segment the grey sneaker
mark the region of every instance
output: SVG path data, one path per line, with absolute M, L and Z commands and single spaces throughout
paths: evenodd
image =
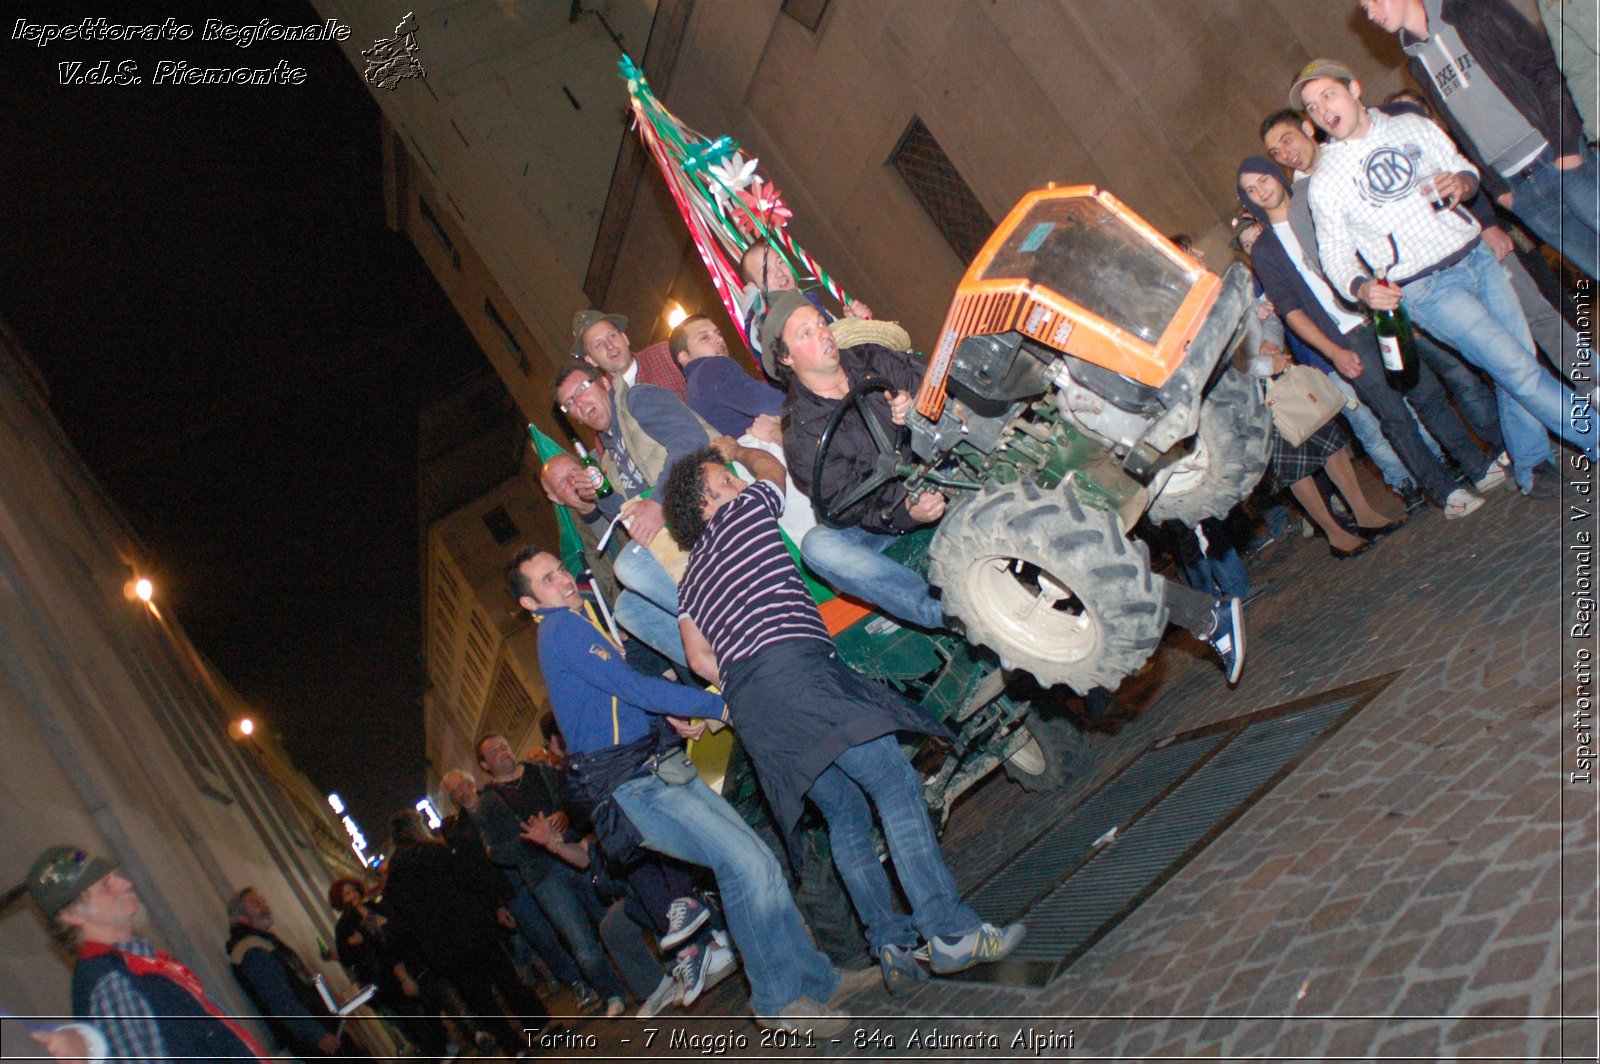
M 677 980 L 670 974 L 664 974 L 659 984 L 644 1001 L 636 1014 L 637 1018 L 646 1019 L 656 1016 L 664 1009 L 674 1003 L 680 990 Z
M 891 996 L 900 996 L 913 990 L 919 984 L 928 980 L 929 975 L 916 958 L 912 947 L 886 945 L 881 949 L 879 960 L 883 983 Z
M 1013 923 L 1002 929 L 985 922 L 978 928 L 958 938 L 935 936 L 929 943 L 932 970 L 934 974 L 945 975 L 956 973 L 979 964 L 990 963 L 1005 958 L 1020 944 L 1027 931 L 1022 923 Z
M 829 1038 L 842 1034 L 848 1027 L 849 1015 L 817 1002 L 813 999 L 803 996 L 787 1004 L 776 1016 L 755 1016 L 758 1025 L 769 1029 L 799 1032 L 808 1032 L 816 1037 Z

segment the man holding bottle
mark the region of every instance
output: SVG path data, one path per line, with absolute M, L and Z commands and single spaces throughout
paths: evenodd
M 1546 429 L 1594 459 L 1597 437 L 1593 413 L 1586 398 L 1575 405 L 1572 391 L 1538 366 L 1527 322 L 1503 269 L 1480 240 L 1480 225 L 1460 204 L 1477 189 L 1478 171 L 1437 127 L 1423 118 L 1368 111 L 1360 101 L 1361 88 L 1348 67 L 1331 60 L 1315 60 L 1303 69 L 1291 87 L 1290 102 L 1332 137 L 1308 190 L 1324 268 L 1333 289 L 1376 310 L 1394 309 L 1404 297 L 1411 319 L 1487 373 L 1496 384 L 1501 425 L 1517 486 L 1533 498 L 1554 496 L 1557 480 Z M 1423 186 L 1430 186 L 1446 207 L 1435 211 Z M 1376 271 L 1385 267 L 1389 283 L 1379 282 Z

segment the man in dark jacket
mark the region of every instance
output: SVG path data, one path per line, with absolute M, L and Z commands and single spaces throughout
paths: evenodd
M 898 448 L 909 440 L 905 420 L 923 371 L 910 357 L 873 344 L 839 350 L 821 312 L 795 290 L 776 292 L 761 328 L 764 367 L 771 376 L 789 385 L 783 410 L 789 422 L 784 435 L 785 458 L 797 487 L 815 501 L 819 514 L 836 505 L 872 475 L 880 452 L 866 418 L 873 418 L 878 432 Z M 945 509 L 946 496 L 933 490 L 913 498 L 899 479 L 889 481 L 838 514 L 839 528 L 820 523 L 805 536 L 800 549 L 806 564 L 836 588 L 872 604 L 900 620 L 934 630 L 944 627 L 942 607 L 921 575 L 882 554 L 897 536 L 938 521 Z M 887 382 L 893 391 L 866 395 L 833 435 L 820 483 L 811 483 L 816 452 L 829 418 L 853 387 L 873 379 Z
M 1573 104 L 1548 38 L 1518 13 L 1508 0 L 1361 0 L 1367 17 L 1386 31 L 1395 33 L 1410 62 L 1410 71 L 1449 126 L 1453 138 L 1478 167 L 1483 186 L 1499 205 L 1515 213 L 1534 231 L 1592 279 L 1600 275 L 1600 172 L 1594 151 L 1583 138 L 1582 121 Z
M 363 1056 L 368 1055 L 341 1033 L 339 1020 L 330 1013 L 317 991 L 313 975 L 295 951 L 270 931 L 274 921 L 269 902 L 252 888 L 243 888 L 229 900 L 227 907 L 231 930 L 225 948 L 239 983 L 260 1012 L 281 1047 L 300 1056 Z

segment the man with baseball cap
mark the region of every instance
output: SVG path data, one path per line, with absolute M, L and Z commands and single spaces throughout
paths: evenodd
M 1553 494 L 1549 486 L 1556 478 L 1547 430 L 1594 459 L 1597 439 L 1592 412 L 1574 407 L 1572 391 L 1538 365 L 1528 324 L 1503 269 L 1480 239 L 1481 224 L 1460 205 L 1478 190 L 1479 171 L 1434 123 L 1412 114 L 1387 115 L 1363 106 L 1360 85 L 1346 65 L 1317 59 L 1302 70 L 1291 87 L 1289 105 L 1299 106 L 1331 139 L 1310 182 L 1309 195 L 1323 267 L 1333 291 L 1380 311 L 1394 309 L 1403 297 L 1413 322 L 1456 350 L 1495 381 L 1502 433 L 1518 488 L 1532 496 Z
M 674 392 L 680 400 L 686 400 L 686 380 L 666 344 L 653 344 L 635 355 L 626 333 L 628 318 L 589 307 L 576 313 L 573 320 L 573 357 L 587 362 L 603 373 L 620 379 L 630 386 L 641 383 L 659 386 Z
M 34 862 L 27 876 L 28 890 L 60 939 L 70 944 L 77 958 L 72 981 L 73 1013 L 80 1018 L 92 1018 L 105 1037 L 113 1058 L 153 1061 L 244 1059 L 270 1060 L 270 1055 L 221 1007 L 210 999 L 194 973 L 141 937 L 143 907 L 130 881 L 107 859 L 64 844 L 44 850 Z

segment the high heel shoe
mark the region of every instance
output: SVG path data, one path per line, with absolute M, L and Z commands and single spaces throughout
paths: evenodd
M 1330 553 L 1337 560 L 1345 560 L 1356 557 L 1370 549 L 1374 541 L 1370 539 L 1363 539 L 1359 546 L 1347 550 L 1330 546 Z
M 1353 533 L 1371 540 L 1375 541 L 1391 534 L 1406 524 L 1407 520 L 1402 518 L 1398 520 L 1391 520 L 1383 525 L 1371 527 L 1357 525 Z

